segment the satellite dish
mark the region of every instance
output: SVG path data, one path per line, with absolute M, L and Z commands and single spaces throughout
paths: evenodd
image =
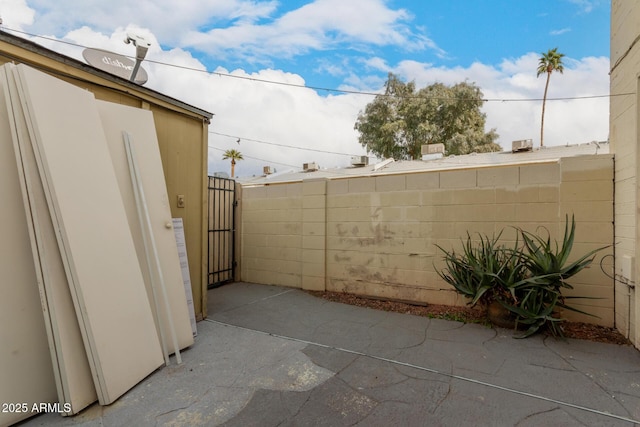
M 100 49 L 86 48 L 82 53 L 83 56 L 87 63 L 97 68 L 122 78 L 129 80 L 132 72 L 135 66 L 135 61 L 122 55 Z M 142 85 L 148 81 L 148 74 L 144 68 L 140 67 L 135 78 L 135 83 Z

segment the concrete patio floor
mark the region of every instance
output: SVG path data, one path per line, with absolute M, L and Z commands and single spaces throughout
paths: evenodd
M 209 291 L 209 318 L 199 323 L 196 344 L 182 353 L 183 363 L 159 369 L 116 402 L 104 408 L 96 404 L 74 417 L 65 418 L 55 414 L 41 414 L 21 424 L 27 426 L 216 426 L 348 426 L 452 426 L 625 426 L 640 425 L 640 352 L 632 347 L 573 340 L 559 340 L 537 336 L 522 340 L 513 339 L 509 330 L 374 310 L 326 301 L 296 289 L 236 282 Z

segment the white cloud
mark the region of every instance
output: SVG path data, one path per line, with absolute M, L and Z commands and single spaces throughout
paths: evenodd
M 39 34 L 61 34 L 85 25 L 101 32 L 109 32 L 116 28 L 132 25 L 151 29 L 162 42 L 179 46 L 179 40 L 188 29 L 204 27 L 219 20 L 253 21 L 261 17 L 268 16 L 278 4 L 274 1 L 232 0 L 204 0 L 180 2 L 173 0 L 111 0 L 107 2 L 100 0 L 57 0 L 53 3 L 49 0 L 28 0 L 33 8 L 38 11 L 34 24 Z
M 345 76 L 348 72 L 349 64 L 349 60 L 345 59 L 339 62 L 331 61 L 327 59 L 318 59 L 319 66 L 314 69 L 315 74 L 321 74 L 325 73 L 332 76 L 336 77 L 341 76 Z
M 393 45 L 407 51 L 431 49 L 440 54 L 445 54 L 434 42 L 423 34 L 414 32 L 407 24 L 412 18 L 406 10 L 393 10 L 387 7 L 383 0 L 316 0 L 266 23 L 240 22 L 224 28 L 214 28 L 208 31 L 193 30 L 185 33 L 181 41 L 181 46 L 195 48 L 214 56 L 243 55 L 244 60 L 262 62 L 273 56 L 291 57 L 313 50 L 325 50 L 347 42 L 352 49 L 366 51 L 369 45 L 388 46 Z
M 137 28 L 154 35 L 162 44 L 191 51 L 220 63 L 229 61 L 250 66 L 255 70 L 262 68 L 274 68 L 277 60 L 288 59 L 297 60 L 297 56 L 324 51 L 333 53 L 347 48 L 349 58 L 342 57 L 342 66 L 320 61 L 314 67 L 315 71 L 327 72 L 334 76 L 348 76 L 355 70 L 348 61 L 358 61 L 355 53 L 369 55 L 374 50 L 391 46 L 401 51 L 408 52 L 427 50 L 441 58 L 447 55 L 427 36 L 425 28 L 412 26 L 413 16 L 405 9 L 390 7 L 387 0 L 315 0 L 293 9 L 288 9 L 276 0 L 201 0 L 193 2 L 178 2 L 174 0 L 139 0 L 135 2 L 120 0 L 103 1 L 95 0 L 57 0 L 54 4 L 47 0 L 28 0 L 32 9 L 26 7 L 25 0 L 0 0 L 5 2 L 20 3 L 32 14 L 37 11 L 35 18 L 21 20 L 30 32 L 61 38 L 65 35 L 71 41 L 86 45 L 96 45 L 95 36 L 78 30 L 91 28 L 96 34 L 109 34 L 119 30 Z M 127 53 L 116 41 L 115 46 L 117 53 Z M 64 53 L 78 52 L 72 48 L 60 48 Z M 352 84 L 353 77 L 344 80 L 347 85 Z
M 571 29 L 569 28 L 562 28 L 562 29 L 550 31 L 550 35 L 556 36 L 557 35 L 561 35 L 571 31 Z
M 180 2 L 173 0 L 112 0 L 108 2 L 97 0 L 58 0 L 53 3 L 49 0 L 28 0 L 33 9 L 26 7 L 25 0 L 1 0 L 0 5 L 9 4 L 6 8 L 16 19 L 5 18 L 5 24 L 14 29 L 33 24 L 31 30 L 40 34 L 59 36 L 85 26 L 103 33 L 110 33 L 115 28 L 135 27 L 146 28 L 166 45 L 199 50 L 213 57 L 241 60 L 253 63 L 268 64 L 271 56 L 290 57 L 313 50 L 323 50 L 347 43 L 352 49 L 368 51 L 368 45 L 387 46 L 394 45 L 405 51 L 430 49 L 439 55 L 446 55 L 436 44 L 419 30 L 412 30 L 409 24 L 413 17 L 406 10 L 389 8 L 384 0 L 316 0 L 282 14 L 280 4 L 274 0 L 207 0 Z
M 353 126 L 358 114 L 372 98 L 365 96 L 346 95 L 323 97 L 310 90 L 293 88 L 281 88 L 270 85 L 240 81 L 230 83 L 223 78 L 218 78 L 218 84 L 210 89 L 216 115 L 212 129 L 225 133 L 292 145 L 355 154 L 361 152 Z M 413 62 L 402 62 L 392 70 L 406 80 L 415 80 L 419 87 L 438 81 L 451 84 L 467 79 L 478 84 L 482 88 L 485 98 L 493 100 L 482 108 L 487 115 L 487 129 L 497 128 L 502 146 L 508 150 L 512 140 L 530 138 L 539 143 L 541 101 L 503 101 L 498 100 L 539 99 L 543 95 L 545 78 L 536 78 L 536 54 L 532 53 L 514 60 L 504 61 L 498 68 L 478 63 L 466 68 L 434 68 Z M 608 139 L 608 98 L 581 99 L 557 101 L 550 98 L 608 94 L 608 58 L 590 58 L 579 60 L 569 60 L 563 74 L 554 73 L 551 78 L 545 120 L 545 144 L 549 146 L 580 143 Z M 349 157 L 290 150 L 258 144 L 241 142 L 240 149 L 250 155 L 296 165 L 309 161 L 317 161 L 323 166 L 348 165 Z M 222 148 L 238 148 L 234 140 L 212 135 L 211 143 Z M 284 78 L 286 74 L 281 71 L 267 70 L 250 76 L 268 79 Z M 221 157 L 221 152 L 211 151 L 212 161 Z M 216 161 L 216 168 L 228 168 L 227 164 Z
M 388 72 L 392 69 L 391 68 L 385 59 L 378 57 L 371 57 L 373 58 L 368 58 L 361 61 L 368 69 L 373 70 Z
M 415 80 L 419 88 L 437 82 L 452 84 L 466 80 L 476 83 L 482 90 L 485 98 L 493 100 L 485 103 L 483 110 L 487 115 L 486 129 L 497 128 L 502 147 L 509 150 L 511 141 L 530 138 L 539 144 L 542 101 L 509 101 L 516 99 L 542 99 L 544 91 L 545 76 L 536 77 L 538 54 L 530 53 L 517 58 L 505 60 L 497 67 L 476 63 L 467 68 L 457 67 L 449 68 L 432 66 L 411 61 L 403 61 L 391 70 L 406 80 Z M 608 58 L 587 57 L 580 60 L 565 58 L 565 69 L 563 74 L 553 73 L 551 77 L 545 116 L 545 145 L 561 145 L 608 139 L 609 98 L 602 98 L 555 101 L 551 98 L 566 98 L 609 94 Z
M 0 18 L 2 18 L 2 26 L 19 30 L 23 30 L 25 26 L 31 25 L 34 21 L 35 11 L 27 5 L 26 0 L 0 0 Z
M 306 162 L 316 161 L 323 167 L 345 166 L 349 164 L 349 156 L 329 154 L 281 147 L 256 141 L 356 155 L 366 153 L 357 141 L 357 133 L 352 129 L 358 112 L 366 103 L 368 98 L 361 95 L 344 95 L 322 96 L 310 89 L 259 82 L 263 80 L 298 85 L 305 83 L 301 76 L 279 70 L 265 69 L 255 73 L 248 73 L 240 69 L 231 71 L 219 68 L 214 71 L 224 75 L 229 74 L 237 78 L 205 73 L 200 73 L 153 64 L 148 64 L 150 78 L 147 85 L 159 91 L 215 113 L 210 126 L 209 144 L 212 148 L 209 154 L 209 172 L 229 171 L 229 162 L 222 160 L 223 151 L 232 148 L 239 150 L 246 158 L 236 165 L 236 173 L 242 175 L 261 174 L 263 166 L 271 166 L 279 170 L 299 168 Z M 175 64 L 188 64 L 195 61 L 187 52 L 175 49 L 154 54 L 154 59 Z M 236 141 L 238 137 L 242 140 L 238 146 Z M 232 137 L 217 135 L 221 133 Z
M 597 6 L 603 1 L 599 0 L 567 0 L 572 4 L 576 5 L 581 13 L 590 13 Z
M 566 60 L 564 74 L 553 73 L 550 80 L 548 98 L 545 115 L 545 145 L 559 145 L 581 143 L 597 140 L 608 140 L 609 97 L 588 99 L 554 100 L 552 98 L 569 98 L 596 95 L 605 95 L 609 93 L 608 58 L 590 58 L 579 60 Z M 511 140 L 531 138 L 538 144 L 539 140 L 542 101 L 523 101 L 521 102 L 492 102 L 486 104 L 487 122 L 489 126 L 498 128 L 503 146 L 508 147 Z M 535 67 L 528 66 L 492 83 L 485 91 L 486 98 L 542 98 L 546 76 L 535 77 Z
M 40 12 L 35 18 L 38 26 L 55 28 L 66 17 L 56 10 L 67 10 L 72 3 L 81 9 L 68 17 L 68 29 L 63 36 L 65 40 L 133 56 L 133 48 L 122 41 L 129 30 L 153 41 L 147 59 L 203 70 L 207 68 L 185 48 L 163 49 L 163 45 L 180 46 L 181 31 L 175 28 L 199 28 L 204 25 L 214 26 L 216 18 L 235 22 L 224 31 L 192 33 L 205 47 L 216 34 L 218 49 L 247 48 L 243 55 L 278 53 L 284 55 L 307 49 L 321 49 L 346 40 L 365 51 L 367 44 L 394 43 L 437 49 L 428 39 L 412 33 L 406 23 L 412 17 L 405 11 L 388 9 L 382 0 L 319 0 L 272 20 L 278 3 L 266 1 L 210 0 L 201 3 L 197 12 L 191 5 L 173 13 L 175 7 L 162 11 L 174 3 L 169 0 L 135 3 L 146 15 L 133 10 L 132 3 L 115 0 L 105 7 L 105 2 L 60 0 L 61 7 L 52 12 L 41 8 L 45 0 L 36 0 Z M 240 175 L 260 174 L 265 164 L 281 170 L 314 160 L 324 167 L 349 165 L 349 156 L 290 149 L 251 140 L 357 155 L 365 153 L 353 128 L 358 114 L 373 97 L 365 95 L 318 93 L 310 89 L 264 83 L 249 79 L 269 80 L 298 85 L 304 84 L 303 76 L 265 67 L 251 74 L 241 69 L 215 71 L 244 78 L 233 78 L 146 62 L 143 66 L 149 72 L 149 87 L 214 113 L 211 130 L 234 137 L 210 134 L 209 171 L 229 171 L 229 163 L 222 160 L 222 151 L 231 148 L 239 149 L 247 158 L 235 167 Z M 497 65 L 475 63 L 467 67 L 435 67 L 430 63 L 405 60 L 397 63 L 375 56 L 343 59 L 343 63 L 320 62 L 320 67 L 335 75 L 344 76 L 340 89 L 380 91 L 389 70 L 405 80 L 415 80 L 418 88 L 437 82 L 452 84 L 466 80 L 477 83 L 486 98 L 502 100 L 542 98 L 545 77 L 535 78 L 539 53 L 529 53 L 515 58 L 507 58 Z M 584 100 L 548 101 L 545 121 L 545 142 L 548 146 L 608 139 L 608 97 Z M 549 90 L 549 98 L 607 94 L 609 90 L 609 58 L 565 58 L 565 72 L 552 74 Z M 488 128 L 497 128 L 502 146 L 509 149 L 511 140 L 530 138 L 539 141 L 541 101 L 493 101 L 485 104 Z M 29 26 L 34 16 L 23 0 L 0 0 L 0 10 L 6 23 L 14 27 Z M 38 43 L 81 60 L 81 48 L 35 38 Z M 9 2 L 12 12 L 10 21 L 3 11 Z M 369 13 L 347 14 L 354 6 Z M 363 64 L 360 73 L 353 72 L 355 63 Z M 96 6 L 98 10 L 89 19 L 89 8 Z M 170 16 L 172 25 L 163 22 Z
M 223 149 L 236 148 L 248 157 L 236 166 L 239 174 L 260 174 L 264 165 L 271 165 L 278 169 L 300 166 L 305 162 L 316 161 L 323 167 L 348 166 L 350 157 L 291 149 L 249 141 L 253 139 L 274 143 L 357 155 L 366 153 L 358 142 L 358 135 L 353 126 L 358 114 L 373 97 L 364 95 L 339 95 L 325 96 L 309 89 L 264 83 L 250 79 L 274 81 L 303 86 L 305 81 L 301 76 L 280 70 L 266 69 L 253 73 L 237 70 L 216 69 L 217 72 L 246 78 L 232 78 L 148 63 L 146 67 L 150 77 L 147 86 L 215 113 L 210 130 L 234 136 L 234 138 L 210 134 L 209 171 L 228 171 L 228 162 L 221 160 Z M 403 61 L 392 67 L 378 57 L 368 63 L 372 68 L 394 72 L 405 80 L 415 80 L 418 88 L 437 82 L 452 84 L 466 80 L 476 83 L 490 102 L 485 103 L 483 110 L 487 115 L 487 129 L 497 128 L 502 146 L 508 149 L 512 140 L 532 138 L 538 144 L 542 101 L 513 101 L 527 99 L 541 99 L 544 89 L 545 77 L 536 78 L 538 53 L 530 53 L 517 58 L 506 59 L 497 66 L 475 63 L 468 67 L 437 67 L 414 61 Z M 545 145 L 561 145 L 608 139 L 608 97 L 560 101 L 548 100 L 545 121 Z M 554 73 L 551 78 L 548 98 L 559 98 L 608 94 L 608 58 L 587 57 L 580 60 L 565 58 L 565 74 Z M 106 37 L 84 28 L 67 36 L 88 39 L 103 48 L 124 51 L 131 48 L 121 42 L 127 30 L 137 30 L 154 42 L 149 59 L 204 70 L 204 66 L 188 52 L 181 49 L 162 50 L 153 35 L 142 29 L 121 29 Z M 378 75 L 352 76 L 345 80 L 344 89 L 379 90 L 385 79 Z M 242 138 L 238 147 L 235 136 Z

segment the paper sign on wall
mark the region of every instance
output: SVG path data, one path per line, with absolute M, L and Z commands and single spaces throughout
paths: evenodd
M 195 312 L 190 277 L 185 237 L 184 232 L 184 227 L 182 218 L 173 218 L 173 227 L 175 235 L 181 269 L 190 317 L 193 336 L 197 336 L 197 330 L 196 325 Z

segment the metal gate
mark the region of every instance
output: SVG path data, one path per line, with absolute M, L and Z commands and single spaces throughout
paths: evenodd
M 231 179 L 209 176 L 208 182 L 208 288 L 212 288 L 234 280 L 234 270 L 236 265 L 235 256 L 235 209 L 237 204 L 235 200 L 235 180 Z

